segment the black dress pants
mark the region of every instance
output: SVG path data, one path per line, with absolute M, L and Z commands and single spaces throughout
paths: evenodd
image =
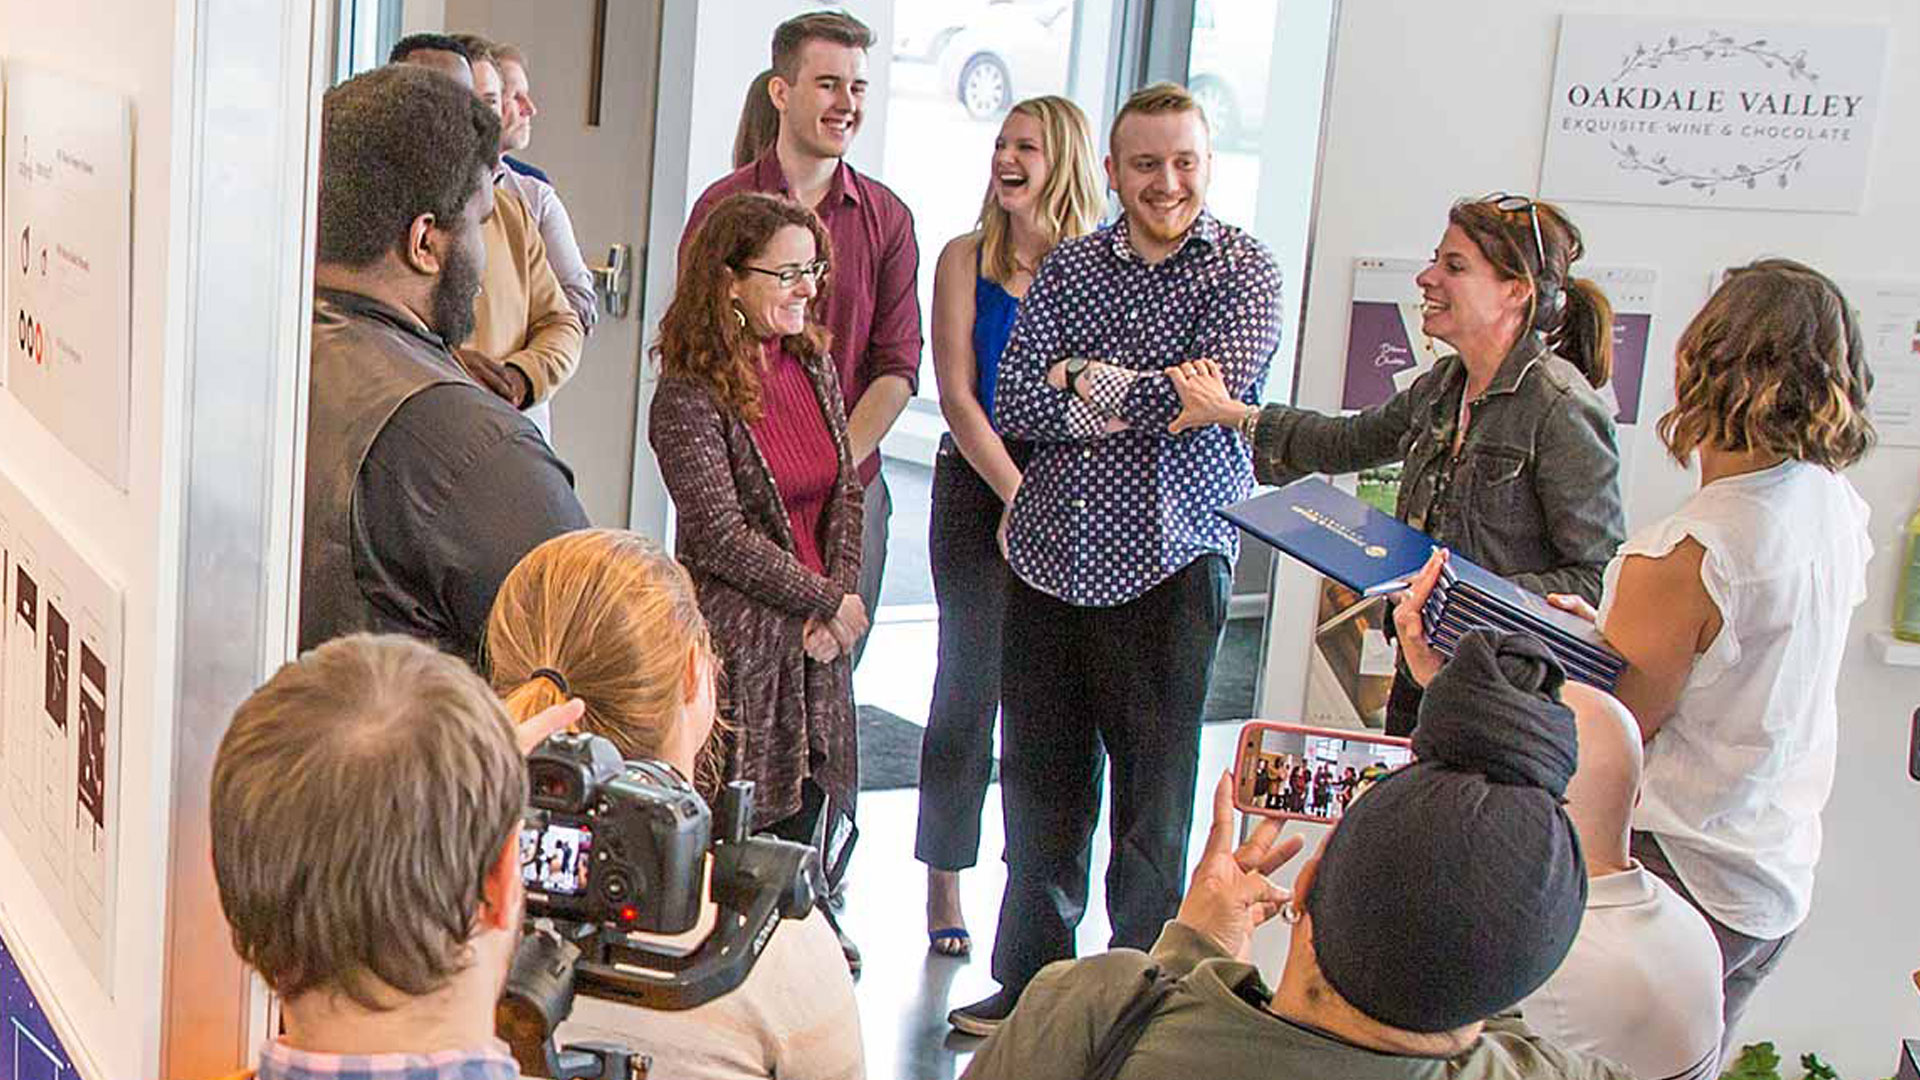
M 930 710 L 920 756 L 919 812 L 914 857 L 935 870 L 958 871 L 975 865 L 978 855 L 981 815 L 992 767 L 992 731 L 1000 709 L 1002 637 L 1007 591 L 1013 578 L 995 538 L 1004 503 L 960 453 L 949 435 L 942 438 L 934 470 L 929 542 L 930 569 L 939 613 L 937 667 Z M 1015 463 L 1023 467 L 1031 452 L 1026 444 L 1010 443 L 1006 446 Z
M 1003 748 L 1001 776 L 1007 838 L 1008 881 L 998 923 L 991 970 L 1003 987 L 1019 992 L 1044 964 L 1075 955 L 1075 932 L 1087 902 L 1091 835 L 1099 812 L 1105 760 L 1112 760 L 1111 858 L 1106 880 L 1112 946 L 1147 949 L 1177 910 L 1183 891 L 1196 781 L 1199 723 L 1228 601 L 1230 574 L 1225 558 L 1213 554 L 1196 560 L 1132 602 L 1109 608 L 1075 607 L 1013 580 L 1009 587 L 1003 658 Z

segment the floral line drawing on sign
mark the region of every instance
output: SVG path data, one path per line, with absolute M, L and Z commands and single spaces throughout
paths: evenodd
M 1869 23 L 1770 22 L 1570 13 L 1563 15 L 1539 186 L 1548 198 L 1679 206 L 1856 213 L 1862 206 L 1873 153 L 1874 130 L 1887 71 L 1888 27 Z
M 1707 30 L 1702 41 L 1682 44 L 1678 35 L 1670 35 L 1665 44 L 1649 49 L 1644 43 L 1637 43 L 1633 53 L 1623 58 L 1623 67 L 1610 81 L 1615 83 L 1641 68 L 1657 69 L 1667 60 L 1689 61 L 1695 57 L 1705 61 L 1742 57 L 1754 59 L 1770 70 L 1777 64 L 1792 78 L 1819 82 L 1819 75 L 1808 68 L 1805 48 L 1789 56 L 1770 47 L 1767 38 L 1757 38 L 1742 44 L 1731 35 L 1715 30 Z
M 1791 175 L 1801 170 L 1807 148 L 1757 163 L 1742 163 L 1723 169 L 1715 169 L 1702 172 L 1685 170 L 1670 164 L 1665 153 L 1643 158 L 1633 144 L 1622 144 L 1610 140 L 1610 144 L 1618 156 L 1617 167 L 1628 172 L 1646 172 L 1655 174 L 1657 185 L 1664 186 L 1681 183 L 1712 196 L 1723 184 L 1740 183 L 1750 190 L 1755 189 L 1760 178 L 1773 174 L 1779 187 L 1788 188 Z

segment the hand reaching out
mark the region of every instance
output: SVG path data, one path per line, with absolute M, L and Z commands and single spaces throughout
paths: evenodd
M 1214 425 L 1232 426 L 1238 423 L 1249 407 L 1236 399 L 1227 391 L 1219 364 L 1210 359 L 1200 358 L 1167 368 L 1165 372 L 1182 405 L 1181 411 L 1168 425 L 1169 432 L 1176 434 L 1192 428 Z
M 516 743 L 524 757 L 553 734 L 573 728 L 584 717 L 585 701 L 573 698 L 542 711 L 515 726 Z
M 1213 819 L 1207 841 L 1177 915 L 1177 921 L 1206 936 L 1227 955 L 1245 960 L 1253 929 L 1275 916 L 1292 893 L 1271 883 L 1266 877 L 1296 856 L 1304 845 L 1304 838 L 1298 835 L 1281 839 L 1282 822 L 1277 819 L 1263 819 L 1246 842 L 1234 847 L 1235 813 L 1232 802 L 1232 773 L 1226 772 L 1216 786 L 1213 799 Z
M 1547 599 L 1553 606 L 1573 614 L 1597 626 L 1598 613 L 1591 603 L 1578 594 L 1548 594 Z

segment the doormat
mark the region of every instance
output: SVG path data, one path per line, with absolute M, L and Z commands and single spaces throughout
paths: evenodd
M 885 790 L 916 787 L 919 782 L 919 763 L 924 727 L 882 708 L 870 705 L 857 706 L 861 790 Z M 1239 721 L 1252 716 L 1263 620 L 1242 619 L 1229 621 L 1217 656 L 1203 714 L 1203 722 Z M 997 780 L 997 761 L 993 773 Z

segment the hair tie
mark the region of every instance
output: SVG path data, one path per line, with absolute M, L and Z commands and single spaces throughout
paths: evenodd
M 571 697 L 571 692 L 567 680 L 556 670 L 544 666 L 533 670 L 528 677 L 529 682 L 535 679 L 545 678 L 555 685 L 564 697 Z

